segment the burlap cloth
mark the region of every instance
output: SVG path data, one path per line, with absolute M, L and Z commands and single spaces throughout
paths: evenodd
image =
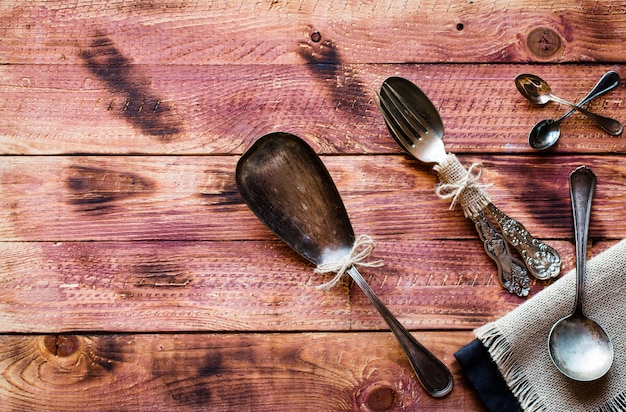
M 466 218 L 475 219 L 476 215 L 484 209 L 491 201 L 487 193 L 483 190 L 486 186 L 479 183 L 482 171 L 482 166 L 478 163 L 472 164 L 468 170 L 461 164 L 456 156 L 450 153 L 446 156 L 442 162 L 432 167 L 438 174 L 441 183 L 436 190 L 437 195 L 441 198 L 451 200 L 450 210 L 453 210 L 457 204 L 461 204 Z
M 505 316 L 474 331 L 477 337 L 487 349 L 512 392 L 525 411 L 626 411 L 626 299 L 626 239 L 587 262 L 586 292 L 584 306 L 585 313 L 604 327 L 613 342 L 615 355 L 612 367 L 604 377 L 592 382 L 576 382 L 562 375 L 553 364 L 548 353 L 548 336 L 553 323 L 573 311 L 575 290 L 575 270 L 571 271 Z

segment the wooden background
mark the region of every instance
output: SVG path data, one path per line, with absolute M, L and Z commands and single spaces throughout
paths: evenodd
M 484 166 L 483 179 L 495 204 L 561 253 L 564 273 L 574 267 L 572 226 L 567 177 L 579 164 L 590 166 L 599 178 L 591 219 L 589 256 L 595 255 L 626 236 L 624 216 L 626 138 L 608 136 L 580 114 L 563 123 L 561 142 L 549 152 L 535 152 L 527 145 L 527 133 L 539 119 L 558 116 L 566 109 L 554 103 L 541 108 L 524 100 L 512 82 L 518 73 L 531 72 L 549 80 L 555 94 L 572 101 L 581 99 L 606 70 L 615 70 L 626 77 L 626 3 L 615 1 L 362 1 L 214 1 L 210 0 L 82 1 L 0 0 L 0 408 L 4 411 L 292 411 L 481 411 L 452 354 L 473 339 L 471 330 L 505 314 L 524 301 L 499 287 L 495 266 L 486 256 L 471 223 L 434 195 L 435 172 L 402 153 L 387 132 L 373 97 L 387 75 L 402 75 L 418 84 L 438 107 L 446 127 L 445 145 L 467 165 L 479 160 Z M 270 233 L 246 207 L 236 189 L 234 173 L 237 160 L 259 136 L 274 131 L 292 132 L 306 140 L 323 158 L 340 191 L 356 232 L 373 236 L 384 268 L 362 270 L 367 280 L 400 321 L 453 370 L 456 388 L 444 399 L 429 398 L 417 382 L 397 342 L 361 291 L 347 282 L 327 292 L 314 288 L 327 280 Z M 625 121 L 626 90 L 622 81 L 618 89 L 590 104 L 591 110 Z M 549 283 L 534 282 L 531 297 Z

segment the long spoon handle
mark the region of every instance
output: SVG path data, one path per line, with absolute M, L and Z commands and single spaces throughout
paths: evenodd
M 594 87 L 581 101 L 577 103 L 577 106 L 582 106 L 594 99 L 614 89 L 618 86 L 620 81 L 620 77 L 618 73 L 614 71 L 610 71 L 605 73 Z M 576 109 L 571 109 L 560 117 L 554 122 L 560 122 L 564 120 L 576 112 Z
M 489 203 L 486 207 L 493 217 L 502 231 L 504 237 L 521 255 L 530 273 L 538 279 L 545 280 L 559 275 L 561 267 L 561 260 L 560 256 L 556 250 L 550 246 L 533 237 L 522 224 L 508 216 L 497 208 L 493 203 Z
M 369 299 L 386 322 L 402 346 L 420 383 L 429 394 L 434 397 L 442 397 L 450 393 L 453 387 L 453 380 L 452 375 L 448 368 L 433 354 L 416 340 L 402 325 L 380 300 L 365 280 L 354 266 L 348 268 L 348 273 Z
M 582 315 L 583 311 L 584 281 L 586 272 L 586 248 L 587 242 L 592 200 L 596 184 L 596 177 L 590 168 L 582 166 L 572 172 L 569 176 L 571 205 L 572 206 L 575 238 L 576 258 L 576 292 L 575 311 Z
M 617 120 L 594 113 L 587 110 L 574 104 L 553 95 L 551 95 L 551 99 L 572 108 L 573 109 L 578 111 L 586 116 L 593 121 L 605 131 L 609 134 L 614 136 L 620 135 L 623 131 L 623 127 L 621 123 Z

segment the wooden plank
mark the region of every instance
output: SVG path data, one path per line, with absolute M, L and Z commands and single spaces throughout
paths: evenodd
M 45 156 L 5 156 L 0 164 L 0 239 L 6 241 L 181 240 L 274 240 L 273 234 L 261 224 L 244 203 L 236 189 L 234 174 L 237 158 L 233 156 L 135 157 L 130 156 L 72 157 Z M 591 237 L 617 239 L 626 238 L 626 222 L 614 219 L 615 213 L 621 213 L 624 196 L 624 155 L 599 157 L 577 156 L 471 156 L 460 156 L 461 161 L 468 166 L 474 162 L 484 162 L 484 183 L 493 185 L 487 188 L 496 206 L 519 221 L 537 238 L 572 239 L 572 224 L 568 185 L 568 174 L 582 164 L 589 165 L 599 177 L 592 215 Z M 461 210 L 449 211 L 449 201 L 437 198 L 435 193 L 436 175 L 430 168 L 404 156 L 322 156 L 342 196 L 356 232 L 398 241 L 405 239 L 477 239 L 472 223 L 464 218 Z
M 110 62 L 106 68 L 93 71 L 83 64 L 62 65 L 0 65 L 0 154 L 242 154 L 260 135 L 277 130 L 294 133 L 312 142 L 318 152 L 331 154 L 400 153 L 384 124 L 374 100 L 375 94 L 385 78 L 391 75 L 405 76 L 420 86 L 438 108 L 446 128 L 445 139 L 448 149 L 457 153 L 537 153 L 527 145 L 527 135 L 535 123 L 544 118 L 557 118 L 565 109 L 554 103 L 541 108 L 526 101 L 515 88 L 514 77 L 529 70 L 549 80 L 555 94 L 572 101 L 582 99 L 604 72 L 613 69 L 625 75 L 624 65 L 560 65 L 540 66 L 508 65 L 249 65 L 225 66 L 217 64 L 172 66 L 134 64 L 122 69 Z M 609 136 L 582 115 L 575 115 L 563 123 L 562 138 L 554 152 L 603 153 L 626 153 L 624 138 Z M 589 105 L 594 112 L 620 119 L 626 96 L 626 88 L 619 87 Z
M 425 62 L 575 62 L 583 61 L 612 62 L 625 60 L 623 44 L 626 39 L 626 17 L 624 6 L 608 0 L 577 4 L 562 0 L 547 3 L 535 0 L 493 1 L 488 3 L 428 0 L 405 1 L 383 0 L 365 3 L 360 0 L 320 2 L 309 0 L 293 2 L 254 2 L 174 1 L 164 0 L 133 2 L 119 0 L 107 2 L 76 2 L 69 5 L 64 1 L 23 0 L 4 3 L 0 9 L 1 63 L 41 63 L 66 64 L 80 61 L 83 51 L 108 39 L 120 44 L 120 49 L 133 52 L 133 61 L 140 63 L 184 64 L 210 61 L 216 64 L 276 64 L 326 61 L 352 63 Z
M 0 396 L 4 410 L 72 411 L 84 409 L 87 401 L 89 411 L 131 410 L 136 411 L 198 411 L 203 410 L 238 411 L 283 410 L 314 411 L 324 410 L 343 411 L 365 410 L 480 411 L 482 407 L 466 383 L 452 354 L 474 338 L 469 332 L 428 332 L 417 336 L 424 345 L 437 348 L 432 351 L 447 364 L 453 373 L 456 387 L 449 396 L 439 399 L 428 397 L 419 385 L 397 342 L 387 333 L 315 333 L 285 334 L 91 335 L 0 336 Z
M 2 331 L 69 331 L 73 330 L 108 331 L 177 331 L 272 330 L 320 330 L 349 329 L 349 301 L 344 288 L 329 294 L 314 288 L 321 279 L 286 247 L 276 243 L 154 242 L 107 243 L 91 242 L 53 244 L 37 243 L 2 243 L 2 308 L 0 312 Z
M 0 242 L 0 332 L 41 333 L 83 331 L 154 332 L 171 331 L 308 331 L 387 330 L 386 325 L 357 286 L 345 282 L 328 291 L 315 288 L 332 277 L 315 274 L 312 267 L 281 242 L 114 242 L 46 243 Z M 498 283 L 495 265 L 488 259 L 478 241 L 430 241 L 394 242 L 378 242 L 375 256 L 386 263 L 382 268 L 363 269 L 362 274 L 393 313 L 410 330 L 442 329 L 455 330 L 471 329 L 499 318 L 525 301 L 505 291 Z M 559 241 L 552 244 L 560 251 L 563 261 L 562 274 L 574 268 L 574 251 L 571 243 Z M 592 257 L 613 245 L 616 241 L 595 242 L 589 253 Z M 531 296 L 551 283 L 533 282 Z

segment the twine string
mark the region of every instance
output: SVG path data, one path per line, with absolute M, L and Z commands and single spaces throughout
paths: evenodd
M 351 250 L 344 260 L 319 264 L 313 272 L 323 274 L 332 272 L 336 273 L 333 279 L 328 282 L 316 287 L 319 289 L 326 290 L 331 288 L 339 283 L 346 272 L 351 266 L 378 267 L 383 265 L 382 260 L 367 261 L 366 259 L 372 254 L 375 248 L 375 244 L 372 238 L 367 235 L 361 235 L 356 238 Z
M 443 199 L 452 199 L 449 209 L 453 211 L 462 194 L 467 190 L 472 188 L 479 191 L 491 185 L 478 184 L 478 182 L 482 174 L 483 166 L 479 163 L 473 163 L 461 179 L 451 183 L 440 184 L 436 189 L 437 196 Z

